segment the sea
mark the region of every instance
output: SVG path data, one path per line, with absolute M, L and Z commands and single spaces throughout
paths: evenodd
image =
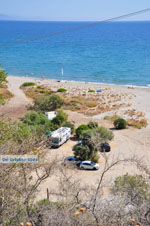
M 5 69 L 8 74 L 17 76 L 41 78 L 43 76 L 48 79 L 66 80 L 88 82 L 123 85 L 143 86 L 146 87 L 150 86 L 150 21 L 122 22 L 107 22 L 103 23 L 83 22 L 60 22 L 6 21 L 0 21 L 0 61 L 1 67 Z M 24 40 L 24 42 L 20 43 L 17 41 Z M 82 29 L 76 29 L 76 27 L 82 27 Z M 63 68 L 63 75 L 62 72 L 62 66 Z

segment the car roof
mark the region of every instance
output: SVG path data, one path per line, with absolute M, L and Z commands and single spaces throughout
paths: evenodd
M 76 157 L 74 156 L 70 156 L 66 157 L 66 159 L 76 159 Z
M 82 163 L 91 163 L 91 161 L 82 161 Z

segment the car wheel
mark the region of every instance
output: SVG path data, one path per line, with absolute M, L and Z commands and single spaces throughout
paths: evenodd
M 85 167 L 80 167 L 81 170 L 85 169 L 83 168 Z
M 94 166 L 93 170 L 97 170 Z

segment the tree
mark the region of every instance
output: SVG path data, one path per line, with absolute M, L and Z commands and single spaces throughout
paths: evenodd
M 88 124 L 88 126 L 90 129 L 97 128 L 98 128 L 98 123 L 96 122 L 90 121 Z
M 88 146 L 86 145 L 77 145 L 79 144 L 75 145 L 73 149 L 74 155 L 80 159 L 81 161 L 88 160 L 90 159 L 91 153 L 91 152 Z
M 7 74 L 4 69 L 0 69 L 0 88 L 4 82 L 7 82 L 6 77 L 7 79 Z M 0 66 L 1 68 L 1 64 Z
M 34 125 L 42 125 L 49 124 L 50 120 L 43 114 L 42 113 L 38 114 L 37 112 L 33 111 L 27 113 L 26 114 L 22 121 L 23 121 L 23 123 L 33 126 Z
M 55 94 L 48 96 L 44 96 L 40 98 L 35 99 L 33 107 L 34 110 L 43 112 L 48 111 L 54 111 L 59 108 L 62 107 L 63 103 L 64 103 L 63 99 L 59 96 Z
M 82 160 L 90 160 L 98 162 L 99 157 L 98 153 L 100 149 L 100 144 L 108 141 L 113 139 L 113 133 L 104 127 L 98 127 L 90 129 L 84 125 L 81 125 L 81 127 L 79 126 L 77 131 L 80 135 L 80 140 L 81 138 L 82 142 L 81 144 L 78 144 L 73 147 L 74 155 Z
M 89 129 L 88 125 L 83 125 L 85 124 L 81 125 L 76 129 L 76 135 L 79 139 L 80 137 L 83 132 L 84 131 L 89 130 Z
M 88 145 L 90 149 L 91 150 L 95 151 L 99 151 L 100 149 L 100 144 L 103 143 L 107 142 L 113 139 L 113 135 L 112 131 L 111 131 L 104 127 L 98 127 L 90 130 L 84 131 L 83 132 L 81 135 L 81 138 L 83 145 Z
M 127 124 L 126 122 L 127 121 L 122 118 L 119 118 L 114 121 L 114 126 L 117 130 L 124 129 L 125 129 Z
M 52 123 L 59 126 L 59 127 L 63 125 L 63 123 L 65 123 L 67 121 L 68 115 L 64 112 L 61 110 L 57 110 L 56 113 L 56 117 L 52 119 Z
M 124 175 L 116 178 L 114 182 L 114 185 L 112 189 L 112 190 L 115 194 L 116 192 L 119 193 L 123 194 L 126 193 L 128 197 L 129 197 L 133 200 L 139 201 L 142 196 L 143 200 L 145 198 L 150 198 L 150 185 L 146 182 L 145 178 L 141 175 L 129 175 L 128 173 Z

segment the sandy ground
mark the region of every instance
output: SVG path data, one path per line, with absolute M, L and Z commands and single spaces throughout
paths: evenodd
M 135 97 L 130 99 L 131 106 L 129 106 L 129 109 L 136 109 L 137 111 L 141 111 L 145 113 L 145 116 L 148 122 L 148 126 L 139 130 L 134 128 L 132 128 L 120 131 L 114 131 L 114 139 L 111 144 L 112 151 L 107 154 L 110 162 L 118 158 L 122 159 L 126 157 L 136 156 L 145 160 L 146 163 L 149 167 L 150 161 L 150 88 L 141 88 L 137 87 L 131 88 L 123 86 L 116 86 L 96 84 L 89 83 L 69 82 L 57 82 L 53 80 L 44 80 L 42 81 L 38 79 L 27 78 L 8 76 L 9 85 L 9 89 L 15 96 L 5 105 L 0 108 L 0 114 L 6 114 L 12 118 L 18 118 L 23 116 L 26 111 L 26 107 L 30 102 L 19 88 L 19 87 L 23 82 L 32 81 L 36 82 L 38 84 L 46 84 L 55 89 L 60 87 L 74 89 L 96 89 L 109 88 L 118 93 L 120 92 L 124 92 L 132 94 Z M 95 185 L 100 177 L 104 166 L 104 159 L 101 155 L 100 162 L 100 169 L 97 171 L 83 171 L 75 169 L 68 169 L 66 173 L 72 174 L 74 179 L 78 179 L 83 186 L 84 184 L 91 185 Z M 45 157 L 46 161 L 50 162 L 54 158 L 63 159 L 69 155 L 73 155 L 72 148 L 76 141 L 70 140 L 58 149 L 47 149 L 45 152 Z M 91 120 L 95 120 L 98 121 L 99 125 L 104 125 L 110 128 L 109 122 L 103 120 L 104 115 L 109 115 L 110 113 L 101 114 L 90 117 L 80 114 L 76 112 L 72 112 L 68 111 L 69 116 L 69 120 L 75 121 L 77 127 L 80 123 L 86 123 Z M 110 170 L 106 176 L 106 181 L 110 184 L 117 176 L 122 175 L 127 172 L 131 174 L 137 172 L 135 167 L 131 164 L 123 164 L 123 163 Z M 60 173 L 58 169 L 56 169 L 54 175 L 46 180 L 41 186 L 38 194 L 36 199 L 41 199 L 46 198 L 46 188 L 52 189 L 56 190 L 57 188 Z
M 0 106 L 0 115 L 8 116 L 9 117 L 14 120 L 23 117 L 26 111 L 26 107 L 30 102 L 26 96 L 25 95 L 20 88 L 19 88 L 22 83 L 21 79 L 17 78 L 16 80 L 15 78 L 10 76 L 7 80 L 8 80 L 8 90 L 14 95 L 4 106 Z

